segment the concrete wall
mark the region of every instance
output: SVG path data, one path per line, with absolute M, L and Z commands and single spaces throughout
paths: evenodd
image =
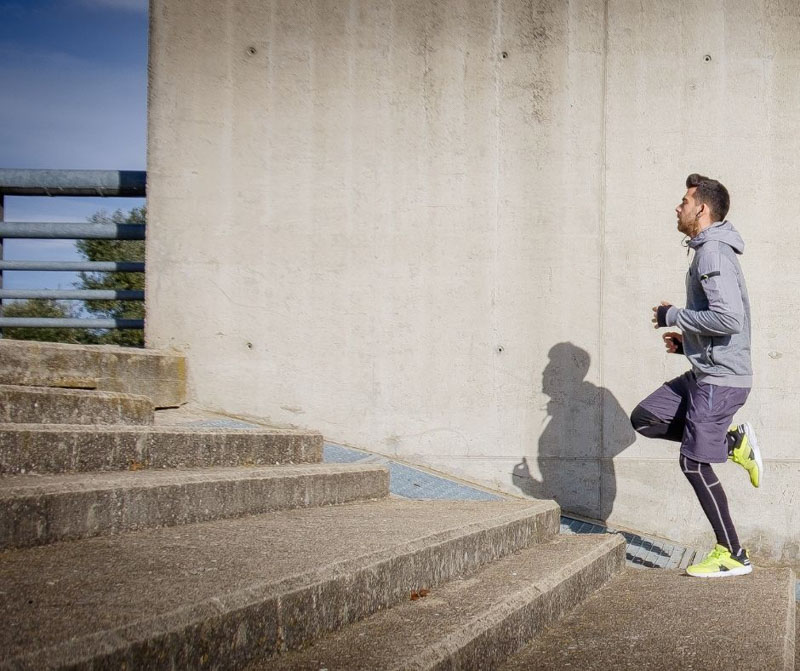
M 733 464 L 719 467 L 742 537 L 761 555 L 800 560 L 800 532 L 794 501 L 800 480 L 796 430 L 798 339 L 793 317 L 800 312 L 797 213 L 800 88 L 800 5 L 794 0 L 607 0 L 152 0 L 149 175 L 147 344 L 186 352 L 193 400 L 206 407 L 321 430 L 328 439 L 390 454 L 517 494 L 555 497 L 566 510 L 692 544 L 709 545 L 711 532 L 678 467 L 675 446 L 633 438 L 626 414 L 662 380 L 685 370 L 685 360 L 664 354 L 648 308 L 663 298 L 681 303 L 687 262 L 673 214 L 688 172 L 701 171 L 724 181 L 733 195 L 730 217 L 748 242 L 744 263 L 754 309 L 756 387 L 743 413 L 756 426 L 767 457 L 766 487 L 756 492 Z

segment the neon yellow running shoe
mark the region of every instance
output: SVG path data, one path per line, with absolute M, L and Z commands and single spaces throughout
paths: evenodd
M 739 551 L 740 556 L 734 557 L 726 547 L 717 544 L 708 556 L 703 560 L 688 567 L 685 572 L 691 577 L 710 578 L 730 577 L 748 574 L 752 571 L 752 567 L 747 550 L 743 549 Z
M 751 483 L 757 489 L 763 481 L 763 463 L 753 427 L 748 422 L 737 426 L 735 425 L 729 429 L 728 433 L 734 436 L 736 441 L 729 453 L 728 459 L 748 470 Z

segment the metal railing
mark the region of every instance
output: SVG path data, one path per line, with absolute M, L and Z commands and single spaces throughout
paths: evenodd
M 111 262 L 70 262 L 8 261 L 3 258 L 3 242 L 4 238 L 60 239 L 144 240 L 146 227 L 140 225 L 112 224 L 33 222 L 9 222 L 4 219 L 5 196 L 146 197 L 146 171 L 54 170 L 0 169 L 0 327 L 40 328 L 49 327 L 98 329 L 144 329 L 144 319 L 40 318 L 4 317 L 2 313 L 2 300 L 10 299 L 102 300 L 144 301 L 144 291 L 134 290 L 10 290 L 3 288 L 3 271 L 136 272 L 145 273 L 145 263 L 125 261 Z

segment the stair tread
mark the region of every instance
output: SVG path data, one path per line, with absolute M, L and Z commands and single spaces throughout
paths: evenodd
M 113 399 L 126 399 L 130 398 L 149 401 L 148 397 L 138 394 L 90 389 L 81 389 L 11 384 L 0 384 L 0 392 L 15 392 L 34 395 L 49 396 L 65 398 L 86 398 Z
M 7 625 L 0 629 L 0 646 L 7 659 L 26 656 L 31 664 L 116 649 L 130 642 L 213 618 L 283 594 L 293 593 L 420 550 L 428 557 L 431 547 L 533 516 L 547 515 L 547 526 L 557 530 L 558 508 L 554 502 L 424 502 L 387 500 L 311 509 L 299 509 L 243 518 L 200 523 L 182 527 L 156 529 L 4 552 L 0 564 L 0 618 Z
M 373 472 L 385 470 L 384 466 L 365 464 L 318 464 L 264 466 L 237 466 L 176 469 L 98 472 L 58 474 L 32 474 L 0 476 L 0 501 L 5 501 L 18 497 L 139 487 L 158 487 L 168 485 L 181 485 L 190 483 L 234 481 L 252 479 L 278 479 L 298 476 L 346 473 Z
M 451 655 L 481 635 L 490 635 L 511 614 L 528 605 L 542 600 L 542 596 L 569 578 L 591 569 L 595 562 L 617 549 L 621 568 L 623 537 L 613 534 L 604 535 L 564 536 L 518 551 L 493 563 L 473 574 L 431 589 L 425 597 L 407 601 L 322 638 L 306 649 L 286 654 L 279 659 L 256 660 L 246 668 L 250 671 L 280 667 L 284 671 L 316 670 L 320 669 L 358 671 L 442 668 Z M 542 626 L 548 623 L 547 605 L 540 604 L 534 617 L 526 620 L 543 619 Z M 499 645 L 519 645 L 513 638 L 509 641 Z M 483 658 L 482 664 L 486 669 L 493 665 Z
M 224 434 L 241 435 L 251 434 L 256 435 L 320 435 L 318 432 L 298 429 L 283 429 L 263 427 L 253 428 L 241 428 L 165 425 L 85 425 L 63 424 L 46 424 L 0 423 L 0 432 L 70 433 L 79 434 L 83 433 L 94 434 L 102 433 L 171 434 L 224 435 Z
M 721 579 L 698 579 L 687 576 L 680 570 L 663 569 L 641 570 L 630 569 L 597 592 L 582 605 L 502 666 L 502 671 L 584 669 L 613 669 L 628 670 L 682 668 L 704 669 L 719 668 L 760 671 L 793 668 L 794 650 L 794 576 L 791 569 L 755 569 L 750 575 Z

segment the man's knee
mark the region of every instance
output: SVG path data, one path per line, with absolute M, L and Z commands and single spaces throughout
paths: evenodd
M 669 426 L 651 412 L 639 405 L 638 404 L 631 414 L 630 418 L 631 424 L 635 431 L 640 434 L 650 438 L 663 438 L 666 434 Z

